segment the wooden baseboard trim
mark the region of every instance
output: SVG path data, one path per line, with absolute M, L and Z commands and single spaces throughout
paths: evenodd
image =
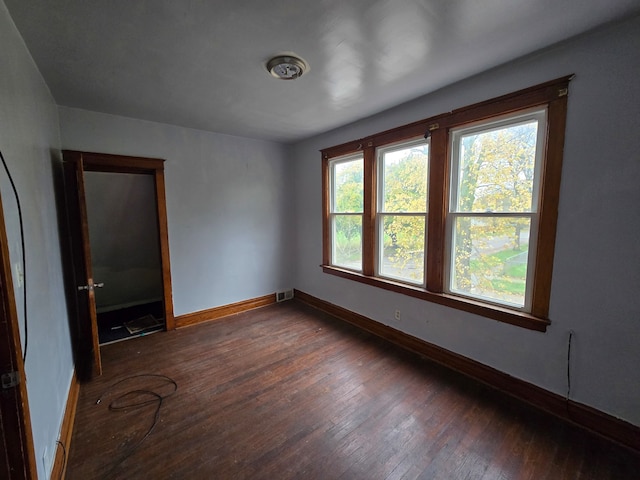
M 66 469 L 71 443 L 74 423 L 80 386 L 74 370 L 70 386 L 59 438 L 56 448 L 55 457 L 50 479 L 64 479 L 66 474 Z
M 454 370 L 565 420 L 598 434 L 640 453 L 640 428 L 589 406 L 570 400 L 549 391 L 463 356 L 375 321 L 369 318 L 295 289 L 294 298 L 404 348 L 419 354 L 448 368 Z
M 272 304 L 276 302 L 275 293 L 218 307 L 205 310 L 177 316 L 175 318 L 175 324 L 176 328 L 180 328 L 195 325 L 203 322 L 220 319 L 220 318 Z

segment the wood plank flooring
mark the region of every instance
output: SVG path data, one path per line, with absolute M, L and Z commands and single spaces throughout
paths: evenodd
M 201 325 L 109 345 L 102 349 L 104 376 L 82 385 L 67 469 L 67 479 L 403 479 L 538 479 L 640 479 L 640 455 L 565 423 L 298 302 L 293 300 Z M 171 396 L 173 385 L 158 377 L 135 377 L 109 387 L 131 375 L 162 374 L 173 378 L 179 387 Z M 147 403 L 124 411 L 109 411 L 109 404 L 115 400 L 116 404 Z M 157 414 L 157 424 L 142 443 Z

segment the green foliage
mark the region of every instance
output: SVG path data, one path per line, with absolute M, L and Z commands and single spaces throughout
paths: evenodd
M 400 271 L 395 275 L 422 283 L 424 269 L 425 217 L 427 204 L 428 143 L 410 148 L 385 154 L 383 168 L 383 197 L 380 202 L 384 214 L 382 223 L 384 238 L 385 260 L 394 271 Z M 390 213 L 419 213 L 420 215 L 411 216 L 405 215 L 394 215 Z
M 461 137 L 460 168 L 461 172 L 459 206 L 458 211 L 490 212 L 527 212 L 531 211 L 537 130 L 537 123 L 531 122 L 526 124 L 502 128 L 497 130 L 468 135 Z
M 516 302 L 523 301 L 526 284 L 526 255 L 533 197 L 537 121 L 463 135 L 459 139 L 459 169 L 456 204 L 452 206 L 457 213 L 454 240 L 454 290 Z M 380 176 L 383 186 L 379 199 L 382 233 L 379 247 L 383 250 L 382 273 L 420 283 L 424 280 L 424 256 L 428 191 L 428 143 L 402 149 L 385 151 Z M 335 261 L 340 264 L 362 264 L 363 160 L 359 159 L 334 164 L 333 195 Z M 507 217 L 478 217 L 473 214 L 486 212 L 514 214 Z
M 382 210 L 387 213 L 410 212 L 426 212 L 427 206 L 427 181 L 428 145 L 408 149 L 386 155 L 384 161 L 384 184 L 382 204 Z
M 334 234 L 334 249 L 335 257 L 332 261 L 337 265 L 361 268 L 362 247 L 361 230 L 361 216 L 345 215 L 338 215 L 335 217 Z
M 526 286 L 525 282 L 511 279 L 501 278 L 491 279 L 491 290 L 514 296 L 524 296 L 525 292 Z
M 502 278 L 505 272 L 503 255 L 513 255 L 521 251 L 521 236 L 529 230 L 530 216 L 517 214 L 531 212 L 535 169 L 535 154 L 537 135 L 537 122 L 533 121 L 521 125 L 509 126 L 462 136 L 459 145 L 459 179 L 456 211 L 461 213 L 512 212 L 517 215 L 508 217 L 479 219 L 472 216 L 458 216 L 457 221 L 454 251 L 455 255 L 454 268 L 455 287 L 463 292 L 482 291 L 488 296 L 498 298 L 516 296 L 509 301 L 522 302 L 525 288 L 526 266 L 510 267 L 509 273 L 518 273 L 522 280 L 515 281 Z M 499 256 L 491 255 L 497 250 L 501 250 Z
M 335 213 L 361 213 L 363 209 L 363 162 L 362 158 L 335 164 L 333 172 L 334 176 L 333 193 L 333 208 Z M 334 218 L 334 231 L 333 235 L 334 251 L 334 264 L 361 269 L 362 242 L 361 238 L 362 220 L 361 215 L 344 215 L 336 214 Z
M 363 196 L 363 159 L 357 159 L 352 161 L 341 163 L 335 165 L 334 202 L 334 211 L 342 213 L 353 213 L 362 212 L 364 203 Z

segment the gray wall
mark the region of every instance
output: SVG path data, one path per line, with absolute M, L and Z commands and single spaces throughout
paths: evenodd
M 287 148 L 281 144 L 194 130 L 162 124 L 69 108 L 59 107 L 62 148 L 109 153 L 165 158 L 165 169 L 168 224 L 174 307 L 176 315 L 203 310 L 272 293 L 292 286 L 292 218 L 290 169 L 287 160 Z
M 294 170 L 297 238 L 295 288 L 344 307 L 564 396 L 567 390 L 567 347 L 569 331 L 573 329 L 571 398 L 640 426 L 640 275 L 640 157 L 636 132 L 640 129 L 640 18 L 593 33 L 454 85 L 384 113 L 294 145 L 292 164 Z M 573 73 L 577 75 L 571 83 L 550 311 L 551 325 L 546 333 L 535 332 L 325 274 L 317 267 L 321 262 L 321 160 L 318 150 Z M 402 310 L 402 321 L 393 321 L 395 309 Z
M 16 184 L 20 197 L 24 220 L 26 251 L 26 285 L 28 297 L 28 349 L 25 367 L 36 460 L 39 478 L 48 478 L 54 455 L 73 370 L 73 365 L 62 271 L 56 203 L 54 192 L 54 170 L 60 165 L 59 138 L 57 110 L 52 97 L 13 23 L 4 3 L 0 1 L 0 108 L 0 147 Z M 2 168 L 0 175 L 0 193 L 2 197 L 11 261 L 14 266 L 21 261 L 21 254 L 17 206 L 7 177 Z M 13 278 L 22 336 L 24 344 L 24 311 L 22 305 L 23 288 Z
M 91 248 L 92 270 L 94 281 L 104 283 L 104 287 L 96 290 L 96 304 L 98 313 L 163 299 L 163 293 L 154 177 L 150 175 L 97 172 L 86 172 L 84 178 Z

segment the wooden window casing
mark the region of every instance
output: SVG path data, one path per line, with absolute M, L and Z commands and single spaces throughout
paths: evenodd
M 323 204 L 323 272 L 338 276 L 511 324 L 538 331 L 545 331 L 549 323 L 549 308 L 566 118 L 568 88 L 572 75 L 555 80 L 396 128 L 364 138 L 322 150 L 323 174 L 322 180 Z M 450 168 L 450 130 L 456 128 L 535 108 L 546 108 L 546 132 L 540 172 L 540 200 L 538 206 L 538 225 L 535 241 L 536 248 L 531 284 L 531 299 L 529 311 L 516 310 L 508 307 L 445 293 L 447 234 L 446 225 L 449 208 Z M 427 243 L 425 265 L 425 288 L 375 276 L 377 187 L 376 148 L 425 136 L 430 137 L 429 162 Z M 363 264 L 361 273 L 331 265 L 331 243 L 329 210 L 330 160 L 359 152 L 364 156 L 364 211 L 362 221 Z

